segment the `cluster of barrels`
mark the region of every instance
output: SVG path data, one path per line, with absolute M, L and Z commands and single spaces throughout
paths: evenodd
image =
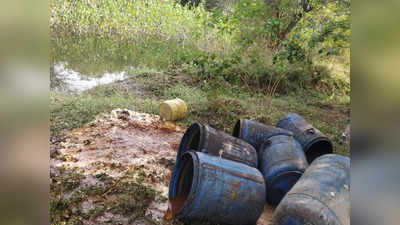
M 183 221 L 206 221 L 222 224 L 255 224 L 263 211 L 265 203 L 277 205 L 273 219 L 275 225 L 301 225 L 305 224 L 322 225 L 343 225 L 350 224 L 349 217 L 350 206 L 349 179 L 350 161 L 348 157 L 332 154 L 333 150 L 332 143 L 326 136 L 300 116 L 296 114 L 289 114 L 278 122 L 277 127 L 246 120 L 239 120 L 236 124 L 231 135 L 218 130 L 211 126 L 194 123 L 186 131 L 181 141 L 177 155 L 177 159 L 170 182 L 169 193 L 172 214 Z

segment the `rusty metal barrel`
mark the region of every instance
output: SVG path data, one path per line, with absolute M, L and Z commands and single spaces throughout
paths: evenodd
M 265 202 L 265 184 L 262 175 L 256 168 L 240 163 L 200 152 L 192 151 L 186 151 L 177 164 L 177 176 L 172 179 L 170 184 L 171 194 L 169 199 L 171 206 L 171 210 L 174 217 L 178 218 L 185 222 L 198 221 L 205 221 L 222 224 L 231 224 L 254 225 L 257 221 L 263 211 Z
M 253 121 L 245 119 L 239 119 L 235 125 L 233 131 L 233 136 L 241 139 L 249 143 L 258 151 L 263 143 L 269 138 L 276 135 L 293 135 L 292 132 L 287 130 Z
M 300 178 L 308 166 L 307 161 L 301 146 L 294 138 L 293 136 L 287 135 L 275 135 L 266 140 L 261 146 L 258 153 L 259 161 L 259 169 L 263 175 L 266 183 L 267 194 L 266 199 L 269 204 L 276 205 L 279 203 L 286 194 Z
M 178 152 L 177 161 L 179 158 L 185 151 L 194 150 L 210 154 L 216 156 L 243 163 L 256 168 L 258 164 L 257 153 L 253 146 L 246 142 L 238 138 L 233 137 L 226 133 L 207 125 L 203 125 L 199 123 L 194 123 L 188 128 L 183 137 L 180 144 Z
M 303 225 L 307 224 L 320 225 L 350 225 L 350 158 L 334 154 L 327 154 L 316 159 L 308 168 L 303 175 L 283 199 L 275 211 L 273 221 L 274 225 Z
M 314 127 L 303 118 L 297 114 L 293 113 L 287 115 L 281 120 L 277 123 L 277 127 L 292 131 L 296 139 L 302 146 L 309 164 L 315 159 L 320 156 L 325 154 L 329 154 L 333 152 L 333 147 L 332 143 L 327 136 L 320 131 Z

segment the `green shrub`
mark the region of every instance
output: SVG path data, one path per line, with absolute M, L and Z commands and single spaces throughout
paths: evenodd
M 182 6 L 175 1 L 155 0 L 105 0 L 91 1 L 51 0 L 51 7 L 52 57 L 53 61 L 68 61 L 68 66 L 85 74 L 100 74 L 111 71 L 124 70 L 126 66 L 153 68 L 162 71 L 184 70 L 187 74 L 201 79 L 244 86 L 270 93 L 289 93 L 303 89 L 314 89 L 329 94 L 335 93 L 341 95 L 349 93 L 349 72 L 348 68 L 349 56 L 349 26 L 348 7 L 332 3 L 326 4 L 319 1 L 312 2 L 314 10 L 305 14 L 290 33 L 282 33 L 300 9 L 296 2 L 276 1 L 279 7 L 265 4 L 263 0 L 254 0 L 230 1 L 228 11 L 217 7 L 207 11 L 203 2 L 197 7 Z M 332 66 L 322 69 L 324 64 L 330 64 L 335 57 L 340 57 L 345 60 L 335 61 L 335 67 L 342 67 L 344 77 L 337 75 Z M 276 17 L 277 11 L 282 17 Z

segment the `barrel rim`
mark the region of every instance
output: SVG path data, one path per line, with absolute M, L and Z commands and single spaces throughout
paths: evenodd
M 297 178 L 289 189 L 282 195 L 280 200 L 281 200 L 284 198 L 284 197 L 297 182 L 303 174 L 305 172 L 301 170 L 290 170 L 288 171 L 283 171 L 273 177 L 270 182 L 266 182 L 267 187 L 267 191 L 268 190 L 274 190 L 277 188 L 273 188 L 276 183 L 282 180 L 282 178 L 285 178 L 289 176 L 293 176 L 296 178 Z M 272 195 L 269 195 L 268 193 L 271 191 L 268 191 L 267 195 L 266 198 L 268 203 L 275 205 L 279 204 L 280 201 L 279 202 L 275 202 L 271 200 L 272 199 L 268 197 Z
M 190 144 L 196 131 L 198 130 L 200 134 L 199 135 L 199 142 L 195 149 L 193 150 L 200 151 L 201 151 L 200 147 L 204 141 L 203 138 L 204 140 L 204 125 L 200 124 L 202 123 L 195 123 L 191 124 L 185 133 L 181 140 L 180 144 L 178 148 L 177 161 L 185 152 L 189 151 Z
M 232 136 L 238 138 L 243 138 L 243 124 L 246 119 L 238 119 L 234 126 L 233 133 L 232 131 Z
M 173 116 L 173 111 L 170 105 L 165 101 L 165 102 L 162 102 L 159 106 L 160 117 L 166 120 L 167 121 L 171 121 Z M 167 117 L 166 118 L 166 113 L 169 116 Z M 162 110 L 163 107 L 166 110 Z
M 169 198 L 173 198 L 175 190 L 175 186 L 172 185 L 172 183 L 177 176 L 177 164 L 180 160 L 181 156 L 185 154 L 188 151 L 190 151 L 189 146 L 190 139 L 192 136 L 194 131 L 193 131 L 197 126 L 200 130 L 200 133 L 204 131 L 202 129 L 204 125 L 200 124 L 202 123 L 192 123 L 187 129 L 184 134 L 179 145 L 177 154 L 176 159 L 176 164 L 173 169 L 170 182 L 169 193 L 168 192 Z M 200 136 L 199 145 L 201 144 L 200 142 L 203 137 L 201 136 L 204 136 L 200 134 Z
M 324 136 L 317 136 L 307 143 L 303 148 L 303 150 L 309 163 L 313 162 L 313 161 L 321 156 L 328 154 L 332 154 L 334 149 L 331 141 L 328 137 Z M 323 151 L 321 152 L 323 153 L 317 156 L 313 156 L 311 159 L 310 157 L 312 146 L 318 143 L 322 143 L 321 142 L 326 144 L 326 147 L 328 148 L 320 149 L 317 151 L 319 152 Z
M 175 212 L 172 212 L 175 216 L 180 217 L 186 216 L 185 215 L 190 207 L 195 198 L 195 193 L 196 195 L 199 181 L 199 158 L 195 151 L 191 150 L 186 152 L 182 155 L 180 162 L 179 160 L 179 165 L 184 165 L 186 162 L 186 160 L 192 160 L 193 166 L 193 177 L 191 187 L 189 194 L 185 200 L 183 205 L 179 211 L 174 213 Z M 182 168 L 178 168 L 178 174 L 176 177 L 176 181 L 179 181 L 181 173 Z M 177 192 L 179 188 L 175 187 L 174 186 L 174 191 Z M 184 160 L 185 155 L 189 157 L 189 159 Z M 179 184 L 175 181 L 173 185 L 177 185 Z
M 199 142 L 198 151 L 203 152 L 207 152 L 209 140 L 210 132 L 211 128 L 212 129 L 216 131 L 217 131 L 216 129 L 206 124 L 204 124 L 202 128 L 202 130 L 203 134 L 200 134 Z

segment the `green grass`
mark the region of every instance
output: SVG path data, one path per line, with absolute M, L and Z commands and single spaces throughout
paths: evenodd
M 76 1 L 60 0 L 52 0 L 50 5 L 52 17 L 50 21 L 52 28 L 58 32 L 66 32 L 84 36 L 93 34 L 98 35 L 103 38 L 108 37 L 117 38 L 121 40 L 129 40 L 164 39 L 182 39 L 189 41 L 203 32 L 202 27 L 210 15 L 203 7 L 200 7 L 189 10 L 172 1 L 149 0 L 145 1 L 137 0 L 133 1 L 123 0 L 116 0 L 112 1 L 102 0 L 93 1 L 87 0 Z M 212 30 L 205 30 L 212 35 Z
M 177 123 L 183 127 L 188 127 L 191 123 L 198 122 L 212 124 L 230 134 L 237 119 L 246 118 L 274 125 L 287 113 L 294 112 L 303 116 L 315 126 L 331 138 L 336 148 L 336 152 L 347 155 L 349 154 L 348 145 L 341 145 L 341 135 L 349 121 L 349 105 L 346 99 L 338 98 L 327 98 L 315 92 L 303 92 L 292 95 L 287 95 L 280 97 L 271 97 L 262 93 L 255 93 L 246 89 L 226 84 L 226 86 L 216 86 L 205 83 L 199 84 L 194 81 L 181 81 L 177 84 L 179 77 L 161 73 L 144 73 L 141 75 L 135 74 L 130 83 L 135 84 L 142 84 L 147 88 L 141 96 L 135 96 L 131 94 L 124 88 L 114 85 L 100 86 L 86 92 L 79 96 L 67 96 L 53 93 L 50 98 L 51 122 L 51 129 L 52 135 L 61 135 L 63 131 L 79 127 L 93 120 L 96 115 L 103 112 L 109 112 L 115 108 L 125 108 L 136 111 L 154 114 L 158 114 L 158 105 L 164 100 L 175 98 L 181 98 L 187 103 L 189 110 L 188 117 Z
M 128 67 L 151 68 L 156 70 L 169 72 L 184 71 L 186 75 L 204 80 L 230 83 L 262 90 L 271 88 L 271 83 L 279 81 L 276 92 L 287 94 L 294 91 L 311 89 L 330 95 L 348 96 L 350 88 L 349 84 L 348 55 L 320 58 L 316 56 L 314 65 L 304 61 L 290 62 L 284 59 L 274 63 L 273 59 L 281 54 L 273 47 L 268 47 L 270 41 L 265 36 L 264 24 L 269 15 L 265 5 L 261 0 L 254 1 L 250 6 L 234 5 L 235 13 L 224 14 L 205 10 L 203 5 L 190 9 L 172 1 L 156 0 L 117 0 L 113 1 L 99 0 L 95 1 L 87 0 L 78 1 L 62 0 L 51 0 L 51 58 L 53 62 L 66 61 L 69 67 L 84 74 L 96 75 L 108 72 L 124 70 Z
M 178 63 L 184 63 L 185 59 L 200 51 L 227 51 L 232 44 L 232 38 L 226 32 L 218 32 L 218 29 L 207 25 L 212 15 L 202 7 L 198 7 L 191 10 L 187 7 L 183 7 L 173 1 L 153 0 L 142 1 L 118 0 L 111 1 L 103 0 L 94 1 L 86 0 L 79 1 L 59 0 L 51 0 L 51 17 L 50 21 L 51 31 L 51 42 L 53 50 L 52 54 L 55 60 L 65 60 L 66 57 L 76 68 L 81 68 L 81 64 L 93 64 L 105 70 L 124 65 L 146 66 L 150 68 L 167 68 Z

